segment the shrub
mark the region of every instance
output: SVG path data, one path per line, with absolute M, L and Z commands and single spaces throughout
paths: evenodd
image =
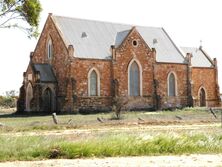
M 0 96 L 0 106 L 6 108 L 12 108 L 16 107 L 16 97 L 6 96 Z

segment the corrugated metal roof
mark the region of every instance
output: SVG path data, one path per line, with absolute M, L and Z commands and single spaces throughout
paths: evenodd
M 115 47 L 118 47 L 120 44 L 121 46 L 121 44 L 127 36 L 129 34 L 130 30 L 124 30 L 126 31 L 117 32 L 117 33 L 115 41 Z
M 181 47 L 181 48 L 185 53 L 189 53 L 192 54 L 191 63 L 193 67 L 211 67 L 213 66 L 209 59 L 207 57 L 203 52 L 201 49 L 193 47 Z
M 33 65 L 36 72 L 37 70 L 40 74 L 40 81 L 43 82 L 56 82 L 56 79 L 52 69 L 50 65 L 48 64 L 35 64 Z
M 111 45 L 119 46 L 125 38 L 133 27 L 132 25 L 129 25 L 112 23 L 96 21 L 79 19 L 59 16 L 52 16 L 52 17 L 57 27 L 60 31 L 67 45 L 73 45 L 75 50 L 75 57 L 84 58 L 107 59 L 111 59 L 111 53 L 110 49 Z M 147 44 L 151 48 L 155 48 L 157 53 L 156 58 L 158 62 L 184 63 L 185 61 L 183 56 L 179 50 L 167 34 L 162 28 L 136 26 L 136 28 Z M 153 44 L 153 39 L 157 39 L 157 43 Z M 82 37 L 83 32 L 87 37 Z

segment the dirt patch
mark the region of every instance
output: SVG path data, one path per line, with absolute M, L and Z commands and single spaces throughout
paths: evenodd
M 96 167 L 114 167 L 112 166 L 119 167 L 134 167 L 138 166 L 142 167 L 153 166 L 172 167 L 170 166 L 179 167 L 189 166 L 202 167 L 204 166 L 209 167 L 222 167 L 222 154 L 208 155 L 210 154 L 202 154 L 200 155 L 194 154 L 192 155 L 170 156 L 155 156 L 133 157 L 124 157 L 104 158 L 82 159 L 72 159 L 74 160 L 64 159 L 47 160 L 41 161 L 20 161 L 10 162 L 0 163 L 0 166 L 5 167 L 22 167 L 26 166 L 39 167 L 47 167 L 49 166 L 54 167 L 58 167 L 62 166 L 71 167 L 75 166 L 76 167 L 87 167 L 91 166 Z
M 99 133 L 114 132 L 143 131 L 147 130 L 158 131 L 171 130 L 173 129 L 174 131 L 185 130 L 198 130 L 215 127 L 219 127 L 222 125 L 219 123 L 212 123 L 210 124 L 201 124 L 181 125 L 152 125 L 150 126 L 138 124 L 120 127 L 105 127 L 89 129 L 82 129 L 58 130 L 42 131 L 22 132 L 16 132 L 12 133 L 10 132 L 6 133 L 2 133 L 1 135 L 10 136 L 56 136 L 73 135 L 86 134 L 90 134 L 95 132 Z

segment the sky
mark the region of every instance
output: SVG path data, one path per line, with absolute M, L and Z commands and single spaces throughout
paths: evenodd
M 203 48 L 208 54 L 212 58 L 216 57 L 218 61 L 219 71 L 219 84 L 222 85 L 222 18 L 222 1 L 220 0 L 136 0 L 138 1 L 132 0 L 40 0 L 43 10 L 41 14 L 39 31 L 41 32 L 49 12 L 57 15 L 96 20 L 135 25 L 158 27 L 163 27 L 178 46 L 193 47 L 199 47 L 201 40 Z M 0 29 L 0 95 L 10 90 L 14 90 L 18 91 L 22 84 L 23 76 L 23 72 L 25 72 L 29 62 L 29 56 L 31 51 L 34 51 L 38 39 L 29 39 L 25 33 L 17 29 Z

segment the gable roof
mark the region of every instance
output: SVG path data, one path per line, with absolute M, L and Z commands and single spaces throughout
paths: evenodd
M 191 63 L 192 66 L 195 67 L 212 67 L 213 65 L 212 61 L 208 55 L 200 48 L 190 47 L 181 47 L 181 48 L 185 53 L 189 53 L 192 54 Z
M 56 80 L 55 76 L 51 67 L 51 65 L 47 64 L 33 64 L 33 66 L 34 70 L 39 72 L 40 74 L 40 81 L 43 82 L 56 82 Z
M 64 40 L 67 46 L 69 45 L 73 45 L 75 51 L 74 53 L 75 57 L 83 58 L 106 59 L 111 59 L 111 51 L 110 49 L 111 45 L 119 46 L 126 37 L 130 31 L 134 26 L 130 25 L 104 22 L 72 18 L 52 15 L 51 17 Z M 156 49 L 156 58 L 157 62 L 163 62 L 182 63 L 186 62 L 182 54 L 170 38 L 163 28 L 149 27 L 135 26 L 135 27 L 149 47 Z M 155 43 L 153 42 L 155 39 Z

